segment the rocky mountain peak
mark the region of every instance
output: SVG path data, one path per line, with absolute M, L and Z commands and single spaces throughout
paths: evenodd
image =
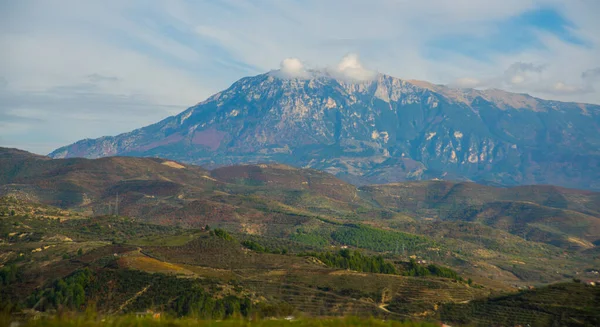
M 326 71 L 308 71 L 295 77 L 279 70 L 240 79 L 229 87 L 179 114 L 152 125 L 124 134 L 92 140 L 84 140 L 57 150 L 50 155 L 54 158 L 80 156 L 92 158 L 112 155 L 157 156 L 211 167 L 241 163 L 275 162 L 324 170 L 356 183 L 386 182 L 433 178 L 471 180 L 511 185 L 545 183 L 584 188 L 600 189 L 600 153 L 600 113 L 599 106 L 542 100 L 523 94 L 516 94 L 498 90 L 457 89 L 421 81 L 404 80 L 383 74 L 360 74 L 353 78 Z

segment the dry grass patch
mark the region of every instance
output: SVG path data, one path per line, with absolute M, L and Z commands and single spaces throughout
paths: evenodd
M 172 168 L 179 169 L 183 169 L 186 167 L 178 163 L 171 161 L 164 161 L 166 162 L 162 162 L 162 164 Z
M 193 272 L 178 265 L 170 263 L 157 260 L 156 259 L 144 256 L 127 256 L 119 259 L 119 265 L 129 268 L 143 271 L 151 273 L 179 274 L 188 275 L 194 275 Z

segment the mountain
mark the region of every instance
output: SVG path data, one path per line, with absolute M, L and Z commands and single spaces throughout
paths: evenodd
M 243 163 L 275 162 L 327 171 L 355 184 L 366 184 L 427 179 L 467 180 L 502 185 L 548 184 L 587 189 L 600 190 L 600 106 L 543 100 L 524 94 L 516 94 L 498 90 L 455 89 L 419 81 L 408 81 L 381 74 L 369 81 L 355 81 L 334 78 L 324 73 L 313 72 L 310 78 L 284 78 L 276 71 L 256 76 L 243 78 L 227 89 L 177 115 L 152 125 L 116 136 L 83 140 L 50 153 L 52 158 L 124 156 L 154 156 L 211 167 Z

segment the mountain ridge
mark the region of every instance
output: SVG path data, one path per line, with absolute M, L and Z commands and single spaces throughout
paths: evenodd
M 434 178 L 496 183 L 503 185 L 546 184 L 600 190 L 600 174 L 596 168 L 600 165 L 600 106 L 544 100 L 525 95 L 495 90 L 454 89 L 420 81 L 408 81 L 381 74 L 372 80 L 356 81 L 319 75 L 308 78 L 282 78 L 275 72 L 240 79 L 229 87 L 175 116 L 169 117 L 157 123 L 112 137 L 83 140 L 56 150 L 49 155 L 54 158 L 83 157 L 93 158 L 115 155 L 138 156 L 158 156 L 189 163 L 199 164 L 208 168 L 244 163 L 278 162 L 299 167 L 309 167 L 329 172 L 358 184 L 383 183 Z

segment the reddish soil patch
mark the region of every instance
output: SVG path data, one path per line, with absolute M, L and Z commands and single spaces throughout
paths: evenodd
M 161 146 L 181 141 L 184 138 L 182 134 L 176 133 L 165 138 L 165 139 L 142 146 L 141 146 L 137 148 L 133 150 L 135 151 L 145 151 Z
M 209 147 L 213 151 L 217 150 L 220 144 L 223 139 L 227 134 L 226 132 L 219 131 L 213 128 L 202 131 L 195 131 L 192 141 L 193 144 L 203 145 Z

